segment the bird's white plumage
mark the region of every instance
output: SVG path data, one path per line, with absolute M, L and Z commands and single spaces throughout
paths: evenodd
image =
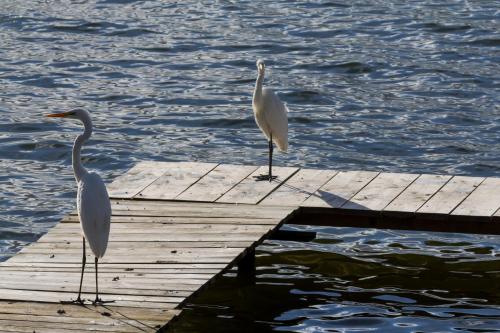
M 269 141 L 271 132 L 273 141 L 277 146 L 280 151 L 287 151 L 288 147 L 288 123 L 287 116 L 288 110 L 284 103 L 279 98 L 272 89 L 264 88 L 262 92 L 263 107 L 261 111 L 262 116 L 258 118 L 257 123 Z M 266 124 L 261 127 L 262 120 Z
M 92 132 L 92 123 L 90 115 L 87 111 L 80 109 L 76 109 L 67 112 L 51 114 L 47 117 L 78 119 L 84 124 L 84 132 L 76 137 L 73 147 L 72 154 L 72 165 L 76 181 L 78 186 L 77 199 L 77 208 L 83 235 L 82 268 L 78 296 L 74 303 L 84 304 L 84 302 L 81 298 L 82 286 L 86 259 L 85 248 L 85 239 L 87 240 L 92 251 L 95 256 L 96 298 L 93 304 L 102 303 L 98 291 L 98 258 L 103 257 L 106 251 L 110 230 L 111 206 L 107 190 L 104 183 L 99 175 L 95 173 L 90 173 L 82 166 L 80 153 L 83 145 L 91 136 Z
M 85 173 L 78 183 L 77 205 L 80 222 L 84 237 L 86 238 L 93 253 L 96 257 L 101 258 L 105 253 L 108 241 L 110 229 L 111 208 L 108 194 L 104 183 L 99 175 L 95 173 Z
M 256 122 L 259 127 L 269 141 L 272 133 L 272 140 L 278 147 L 279 151 L 287 151 L 288 147 L 288 121 L 287 117 L 288 109 L 286 106 L 274 92 L 272 89 L 267 88 L 263 88 L 263 83 L 265 68 L 264 62 L 261 60 L 257 60 L 257 65 L 259 72 L 254 92 L 253 101 L 253 109 Z

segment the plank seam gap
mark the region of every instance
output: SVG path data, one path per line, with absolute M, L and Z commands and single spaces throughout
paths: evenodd
M 135 197 L 136 196 L 147 188 L 157 180 L 162 177 L 162 176 L 168 172 L 166 169 L 161 175 L 150 182 L 145 186 L 140 189 L 134 194 L 129 197 L 130 199 L 134 199 Z
M 486 177 L 484 177 L 480 183 L 469 193 L 465 196 L 465 198 L 458 203 L 448 214 L 448 215 L 452 215 L 452 214 L 467 198 L 479 188 L 482 183 L 488 178 Z
M 364 189 L 379 176 L 382 172 L 378 172 L 373 178 L 362 187 L 354 194 L 344 201 L 338 208 L 343 208 L 346 204 L 350 202 L 352 198 L 353 198 L 360 192 Z
M 385 211 L 386 208 L 394 201 L 407 189 L 423 175 L 421 174 L 420 174 L 404 188 L 384 207 L 380 210 L 381 212 Z
M 255 205 L 259 205 L 262 201 L 279 188 L 283 185 L 294 175 L 302 169 L 300 168 L 298 168 L 293 172 L 286 178 L 274 188 L 263 197 L 259 200 L 257 201 Z
M 299 207 L 302 204 L 311 197 L 317 193 L 320 189 L 337 175 L 340 171 L 334 170 L 332 170 L 336 172 L 335 173 L 323 183 L 315 190 L 307 196 L 304 200 L 299 203 L 298 204 Z
M 202 179 L 206 176 L 216 168 L 220 165 L 222 164 L 218 163 L 213 167 L 213 168 L 209 170 L 195 181 L 195 182 L 191 184 L 182 191 L 171 200 L 175 200 L 174 201 L 181 195 L 196 184 Z M 189 202 L 189 201 L 190 200 L 186 201 Z M 209 202 L 211 201 L 206 201 Z M 182 201 L 184 201 L 183 199 Z
M 227 193 L 229 192 L 238 185 L 246 179 L 254 172 L 260 167 L 258 166 L 252 166 L 255 167 L 251 172 L 246 175 L 238 182 L 225 192 L 221 195 L 216 198 L 216 199 L 212 202 L 217 203 L 217 199 L 218 200 L 222 197 Z
M 455 177 L 453 176 L 451 176 L 438 190 L 434 193 L 422 204 L 416 209 L 414 213 L 417 214 L 418 214 L 420 209 L 436 195 Z M 420 214 L 422 214 L 421 212 Z

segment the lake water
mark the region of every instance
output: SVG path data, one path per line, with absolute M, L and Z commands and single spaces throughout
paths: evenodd
M 254 123 L 250 99 L 256 75 L 255 60 L 261 57 L 267 61 L 266 85 L 274 88 L 290 108 L 289 154 L 276 154 L 275 165 L 324 168 L 498 176 L 500 172 L 500 6 L 498 1 L 186 1 L 182 2 L 113 0 L 101 1 L 18 1 L 0 1 L 0 261 L 39 237 L 75 206 L 75 186 L 70 165 L 72 140 L 82 128 L 77 123 L 44 119 L 45 114 L 80 107 L 91 111 L 95 126 L 94 136 L 83 150 L 85 165 L 110 181 L 140 160 L 197 161 L 254 164 L 266 164 L 267 144 Z M 223 331 L 233 323 L 250 329 L 310 332 L 357 332 L 369 330 L 385 332 L 492 332 L 499 327 L 498 238 L 482 236 L 432 235 L 438 243 L 429 243 L 425 234 L 348 229 L 321 229 L 320 239 L 310 243 L 270 242 L 260 249 L 257 284 L 248 284 L 228 275 L 202 295 L 191 311 L 199 328 L 180 326 L 175 329 L 184 332 L 200 330 L 206 322 Z M 457 283 L 442 285 L 443 275 Z M 233 295 L 238 292 L 245 296 L 245 301 Z

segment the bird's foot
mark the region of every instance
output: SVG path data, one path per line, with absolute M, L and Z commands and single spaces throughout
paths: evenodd
M 256 181 L 266 181 L 266 180 L 270 182 L 273 180 L 274 180 L 278 177 L 276 176 L 270 176 L 267 174 L 260 174 L 262 175 L 254 176 L 252 177 L 255 178 Z
M 104 301 L 100 298 L 96 297 L 96 298 L 92 303 L 94 306 L 101 305 L 109 303 L 113 303 L 115 302 L 114 300 L 108 301 Z
M 83 306 L 85 302 L 84 300 L 79 297 L 81 296 L 78 296 L 76 300 L 65 301 L 61 300 L 60 303 L 63 304 L 75 304 Z

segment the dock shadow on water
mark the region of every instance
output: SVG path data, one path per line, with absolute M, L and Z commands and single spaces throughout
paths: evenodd
M 255 281 L 238 278 L 235 270 L 228 272 L 190 302 L 178 320 L 165 331 L 179 333 L 194 332 L 422 332 L 500 332 L 500 276 L 498 252 L 500 248 L 499 236 L 461 235 L 350 228 L 325 228 L 293 226 L 301 231 L 315 231 L 319 234 L 313 242 L 267 241 L 257 249 L 257 272 Z

